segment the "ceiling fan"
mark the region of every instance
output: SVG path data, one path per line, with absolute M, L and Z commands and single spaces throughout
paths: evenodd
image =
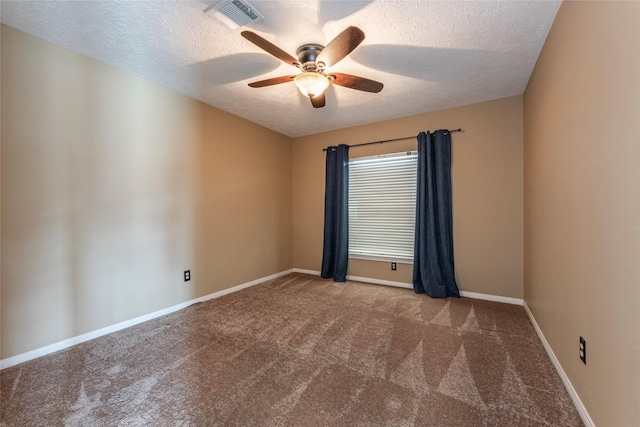
M 358 46 L 365 38 L 364 32 L 357 27 L 351 26 L 344 30 L 329 43 L 326 47 L 318 44 L 305 44 L 296 49 L 297 59 L 275 45 L 258 35 L 250 31 L 244 31 L 240 34 L 249 41 L 284 62 L 300 69 L 303 72 L 295 75 L 277 77 L 249 83 L 250 87 L 259 88 L 294 81 L 302 93 L 310 98 L 313 107 L 318 108 L 325 106 L 325 91 L 331 83 L 357 90 L 368 92 L 377 93 L 383 89 L 383 83 L 353 75 L 340 73 L 328 73 L 327 70 L 344 58 Z

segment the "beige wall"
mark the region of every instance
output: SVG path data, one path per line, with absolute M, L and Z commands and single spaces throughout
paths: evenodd
M 453 185 L 454 248 L 457 279 L 460 290 L 518 298 L 523 298 L 523 206 L 522 189 L 523 181 L 522 158 L 522 97 L 518 96 L 493 101 L 293 139 L 293 187 L 294 267 L 320 271 L 322 257 L 325 157 L 322 147 L 344 143 L 351 145 L 366 142 L 415 135 L 424 130 L 464 128 L 464 132 L 452 135 L 453 155 L 452 177 Z M 398 271 L 391 271 L 389 262 L 350 260 L 348 275 L 412 283 L 412 264 L 398 264 Z M 376 154 L 416 150 L 416 140 L 410 140 L 350 149 L 350 158 Z
M 597 426 L 640 426 L 640 236 L 640 2 L 564 2 L 560 9 L 524 95 L 525 221 L 525 299 L 549 343 Z M 587 366 L 583 365 L 578 356 L 579 335 L 587 341 Z
M 87 58 L 56 47 L 2 25 L 2 165 L 2 244 L 2 359 L 139 316 L 292 267 L 291 172 L 291 139 Z M 184 284 L 181 273 L 191 268 L 193 280 Z

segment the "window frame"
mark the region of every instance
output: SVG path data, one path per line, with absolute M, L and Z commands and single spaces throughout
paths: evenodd
M 413 264 L 414 254 L 415 218 L 415 214 L 417 178 L 417 150 L 385 154 L 359 157 L 358 157 L 349 160 L 349 249 L 348 259 L 358 259 L 374 261 L 391 262 L 406 264 Z M 352 214 L 353 207 L 352 194 L 353 187 L 352 182 L 353 163 L 358 163 L 378 160 L 383 159 L 391 161 L 395 159 L 405 158 L 411 156 L 413 163 L 415 173 L 413 175 L 414 190 L 412 195 L 411 208 L 406 210 L 411 212 L 412 216 L 411 227 L 411 255 L 401 256 L 396 254 L 356 253 L 352 253 L 352 239 L 353 235 L 352 228 L 352 223 L 353 219 Z

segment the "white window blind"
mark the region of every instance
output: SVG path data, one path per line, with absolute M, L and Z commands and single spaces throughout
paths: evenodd
M 409 152 L 390 155 L 354 159 L 349 162 L 349 256 L 354 258 L 413 261 L 416 197 L 417 165 L 417 152 Z

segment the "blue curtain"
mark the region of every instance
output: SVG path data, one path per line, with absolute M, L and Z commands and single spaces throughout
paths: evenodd
M 414 252 L 413 286 L 416 293 L 426 293 L 433 298 L 459 297 L 459 290 L 455 280 L 453 251 L 452 212 L 451 168 L 451 134 L 444 129 L 431 133 L 421 132 L 418 136 L 418 154 L 416 208 L 416 218 Z
M 324 233 L 323 255 L 321 273 L 322 278 L 332 278 L 337 282 L 346 282 L 348 262 L 348 179 L 349 145 L 327 147 L 326 164 Z

